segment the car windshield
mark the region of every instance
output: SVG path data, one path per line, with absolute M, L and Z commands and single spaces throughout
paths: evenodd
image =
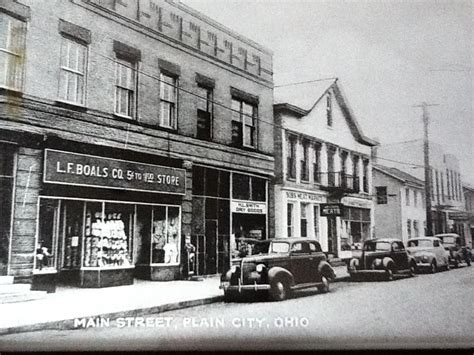
M 365 243 L 364 247 L 364 251 L 390 251 L 390 244 L 389 242 L 385 242 L 379 241 L 377 242 L 369 242 Z
M 444 236 L 446 237 L 442 237 L 443 244 L 455 244 L 455 237 L 449 236 Z
M 270 253 L 285 253 L 289 252 L 289 243 L 285 242 L 272 242 L 270 250 Z
M 408 247 L 431 247 L 433 246 L 431 240 L 412 240 L 408 242 Z

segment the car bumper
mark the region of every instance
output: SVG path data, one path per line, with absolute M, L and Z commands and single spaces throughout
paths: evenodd
M 250 285 L 249 284 L 243 285 L 242 284 L 236 285 L 231 285 L 227 282 L 221 282 L 219 288 L 224 290 L 224 292 L 231 291 L 236 291 L 240 293 L 244 291 L 254 291 L 269 290 L 271 285 L 267 284 L 259 284 L 255 283 Z
M 416 264 L 417 268 L 424 269 L 424 268 L 428 269 L 431 268 L 431 263 L 429 262 L 416 262 Z

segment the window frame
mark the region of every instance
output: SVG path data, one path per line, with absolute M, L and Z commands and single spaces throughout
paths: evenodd
M 377 186 L 375 187 L 376 191 L 376 201 L 377 205 L 381 205 L 388 204 L 388 195 L 387 186 Z
M 233 144 L 241 147 L 253 149 L 257 149 L 258 145 L 258 131 L 257 127 L 258 117 L 258 104 L 250 102 L 236 96 L 232 96 L 231 100 L 232 118 L 232 124 L 240 124 L 239 131 L 240 136 L 238 142 L 232 142 Z M 247 144 L 247 127 L 250 127 L 251 134 L 250 135 L 251 140 L 251 144 Z M 251 115 L 244 112 L 245 106 L 251 107 L 252 111 Z M 239 117 L 239 120 L 235 120 L 237 113 Z M 252 124 L 247 124 L 248 120 L 250 120 Z M 238 111 L 235 107 L 238 102 Z
M 169 73 L 165 71 L 161 71 L 159 81 L 160 84 L 159 89 L 159 104 L 158 127 L 173 130 L 177 130 L 178 124 L 178 112 L 179 76 L 175 74 Z M 163 122 L 163 118 L 162 114 L 163 110 L 162 103 L 166 103 L 171 106 L 168 108 L 173 109 L 168 111 L 168 114 L 172 113 L 172 116 L 169 117 L 170 125 L 165 125 Z M 174 101 L 169 101 L 163 97 L 164 89 L 165 85 L 171 87 L 173 91 Z M 163 79 L 166 77 L 173 80 L 172 84 Z
M 326 118 L 327 122 L 326 122 L 328 127 L 333 127 L 333 119 L 332 98 L 332 94 L 329 90 L 326 95 Z
M 61 35 L 60 64 L 60 70 L 58 86 L 58 101 L 64 102 L 70 104 L 83 107 L 86 106 L 87 79 L 88 75 L 89 55 L 89 46 L 81 41 L 75 39 L 68 36 Z M 63 65 L 63 47 L 66 42 L 68 45 L 67 54 L 67 61 L 71 60 L 69 55 L 71 48 L 71 43 L 77 46 L 81 46 L 84 48 L 83 67 L 83 72 L 68 67 Z M 67 96 L 68 94 L 68 90 L 69 80 L 66 80 L 66 87 L 65 91 L 66 93 L 66 97 L 62 97 L 61 94 L 64 90 L 62 88 L 62 75 L 64 71 L 68 74 L 67 78 L 72 74 L 76 78 L 82 76 L 83 83 L 82 88 L 82 103 L 77 100 L 78 95 L 77 90 L 78 81 L 76 79 L 76 88 L 75 92 L 76 96 L 76 101 L 69 100 Z M 76 66 L 78 62 L 76 57 Z
M 200 91 L 206 91 L 206 98 L 198 94 L 198 102 L 206 101 L 206 110 L 204 111 L 197 106 L 196 113 L 197 117 L 196 126 L 196 138 L 209 141 L 213 141 L 213 132 L 214 110 L 213 100 L 214 92 L 214 88 L 198 83 L 197 86 Z M 209 131 L 207 136 L 200 136 L 199 123 L 200 119 L 203 119 L 199 115 L 199 111 L 205 112 L 209 115 L 208 119 L 209 119 L 208 127 Z
M 136 119 L 137 92 L 138 84 L 137 86 L 138 74 L 138 62 L 118 57 L 115 60 L 115 88 L 114 93 L 115 97 L 114 104 L 114 114 L 121 117 L 128 119 Z M 127 114 L 121 112 L 116 108 L 120 107 L 118 100 L 119 99 L 118 90 L 122 90 L 127 91 L 129 95 L 132 93 L 132 101 L 127 94 L 129 100 Z M 131 82 L 133 85 L 133 90 L 125 86 L 118 84 L 122 73 L 118 73 L 120 68 L 130 69 L 133 76 Z
M 0 16 L 1 16 L 8 20 L 8 26 L 5 48 L 0 46 L 0 52 L 5 54 L 5 66 L 1 69 L 4 74 L 4 82 L 0 82 L 0 88 L 18 92 L 22 92 L 24 88 L 25 65 L 24 54 L 26 48 L 26 44 L 27 22 L 16 17 L 12 16 L 5 12 L 0 11 Z M 20 26 L 20 34 L 16 36 L 12 34 L 12 24 L 13 22 Z M 13 86 L 8 84 L 11 84 L 10 79 L 13 76 Z M 15 43 L 12 39 L 19 41 Z M 20 50 L 16 53 L 14 49 Z M 14 64 L 12 65 L 12 58 Z M 12 68 L 13 66 L 13 75 L 12 73 Z M 16 48 L 10 48 L 12 47 L 18 47 Z

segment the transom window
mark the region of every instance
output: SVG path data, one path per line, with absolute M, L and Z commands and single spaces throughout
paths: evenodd
M 136 90 L 136 64 L 122 59 L 116 59 L 116 98 L 115 113 L 129 117 L 134 117 L 135 96 Z
M 85 80 L 85 76 L 87 64 L 87 47 L 75 41 L 63 37 L 61 47 L 61 64 L 60 71 L 59 94 L 59 99 L 81 105 L 84 105 Z
M 254 105 L 233 97 L 232 102 L 232 144 L 236 146 L 252 147 L 256 147 L 256 131 L 255 126 L 257 115 L 257 107 Z
M 21 90 L 24 58 L 25 32 L 26 28 L 25 23 L 17 19 L 11 17 L 4 13 L 0 13 L 0 86 L 1 86 L 15 90 Z
M 177 77 L 172 76 L 161 73 L 160 76 L 160 110 L 159 125 L 166 128 L 177 129 L 177 89 L 178 81 Z

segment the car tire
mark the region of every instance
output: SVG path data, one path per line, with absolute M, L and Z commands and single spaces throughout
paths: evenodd
M 226 291 L 228 292 L 224 292 L 224 302 L 227 303 L 234 302 L 236 301 L 238 297 L 236 292 L 234 291 Z
M 413 262 L 411 262 L 409 266 L 409 275 L 410 277 L 414 277 L 416 274 L 417 268 L 415 263 Z
M 393 270 L 390 268 L 388 268 L 385 273 L 385 274 L 387 281 L 393 281 L 394 277 Z
M 433 274 L 437 272 L 437 265 L 435 260 L 433 260 L 430 265 L 430 273 Z
M 318 286 L 317 287 L 319 292 L 321 293 L 325 293 L 329 292 L 329 282 L 328 278 L 323 275 L 321 278 L 322 285 Z
M 289 283 L 283 278 L 277 278 L 273 280 L 272 280 L 271 284 L 270 293 L 270 297 L 272 301 L 282 301 L 286 299 L 289 295 L 290 291 Z

